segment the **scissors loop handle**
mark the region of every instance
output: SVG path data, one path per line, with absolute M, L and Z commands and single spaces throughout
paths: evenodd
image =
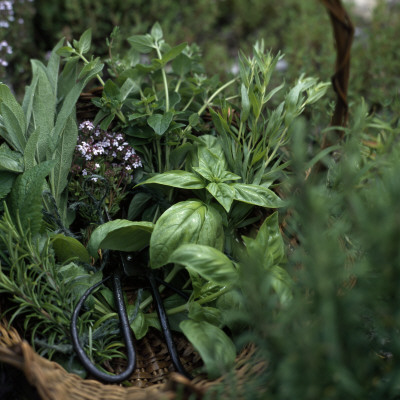
M 126 368 L 122 373 L 115 375 L 111 375 L 101 371 L 97 368 L 86 354 L 79 341 L 77 325 L 77 320 L 81 309 L 85 301 L 95 289 L 111 277 L 110 276 L 97 283 L 86 291 L 79 301 L 72 315 L 71 328 L 72 341 L 76 352 L 85 369 L 96 378 L 102 381 L 110 383 L 119 383 L 129 378 L 135 369 L 136 359 L 136 355 L 131 334 L 129 323 L 124 302 L 121 284 L 120 277 L 117 273 L 112 274 L 115 300 L 118 311 L 122 335 L 125 342 L 128 364 Z

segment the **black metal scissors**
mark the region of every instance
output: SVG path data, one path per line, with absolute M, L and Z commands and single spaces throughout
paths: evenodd
M 129 378 L 135 368 L 136 362 L 136 354 L 133 343 L 132 335 L 123 296 L 123 292 L 121 284 L 121 277 L 124 273 L 127 276 L 134 276 L 138 278 L 145 278 L 149 285 L 154 299 L 161 327 L 173 365 L 178 372 L 190 379 L 192 378 L 185 370 L 180 361 L 172 336 L 168 321 L 167 315 L 158 288 L 159 283 L 171 289 L 187 300 L 189 296 L 156 276 L 154 272 L 151 268 L 140 266 L 135 261 L 135 255 L 127 253 L 118 252 L 119 254 L 120 267 L 113 271 L 110 275 L 87 290 L 81 298 L 74 309 L 71 321 L 71 333 L 73 346 L 81 362 L 87 371 L 99 380 L 110 383 L 116 383 L 121 382 Z M 95 289 L 110 279 L 112 277 L 114 296 L 120 323 L 120 329 L 125 342 L 127 359 L 128 361 L 126 369 L 122 373 L 115 375 L 111 375 L 101 371 L 95 366 L 85 352 L 79 341 L 77 322 L 80 311 L 85 301 Z M 93 201 L 98 205 L 104 201 L 106 194 L 99 201 L 91 196 Z M 107 252 L 106 260 L 110 259 Z

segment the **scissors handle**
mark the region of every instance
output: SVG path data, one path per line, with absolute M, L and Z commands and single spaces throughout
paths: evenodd
M 150 283 L 154 299 L 156 304 L 157 312 L 168 350 L 170 354 L 172 362 L 177 371 L 188 379 L 193 379 L 185 370 L 179 358 L 172 336 L 168 321 L 167 315 L 163 304 L 162 299 L 158 290 L 158 286 L 153 271 L 149 270 L 147 274 L 148 279 Z
M 97 368 L 86 354 L 79 341 L 77 325 L 77 321 L 81 308 L 86 300 L 95 289 L 111 277 L 109 277 L 104 279 L 86 291 L 79 301 L 73 313 L 71 323 L 71 331 L 73 346 L 80 360 L 87 371 L 99 380 L 110 383 L 119 383 L 129 378 L 134 370 L 136 362 L 136 355 L 131 334 L 129 323 L 124 302 L 121 284 L 120 277 L 116 272 L 112 276 L 113 278 L 114 294 L 119 316 L 121 330 L 125 343 L 128 362 L 127 368 L 122 373 L 115 375 L 111 375 L 101 371 Z

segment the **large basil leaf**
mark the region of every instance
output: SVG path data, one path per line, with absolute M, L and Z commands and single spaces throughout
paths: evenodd
M 230 185 L 223 183 L 218 183 L 212 182 L 207 185 L 206 189 L 213 195 L 213 196 L 224 208 L 229 213 L 233 200 L 234 200 L 235 192 L 234 188 Z
M 190 200 L 175 204 L 171 207 L 160 217 L 155 226 L 150 243 L 150 255 L 151 267 L 156 268 L 161 267 L 167 263 L 170 256 L 180 245 L 187 243 L 195 243 L 207 245 L 222 249 L 224 239 L 222 221 L 221 217 L 216 209 L 209 205 L 197 200 Z
M 81 242 L 76 239 L 72 237 L 68 237 L 62 234 L 58 234 L 52 237 L 52 245 L 58 260 L 63 263 L 72 258 L 77 258 L 81 261 L 86 263 L 90 263 L 90 258 L 88 253 L 86 249 Z
M 236 354 L 235 346 L 229 337 L 219 328 L 205 321 L 201 321 L 185 320 L 180 323 L 180 328 L 188 339 L 199 353 L 203 360 L 210 379 L 216 378 L 224 373 L 229 371 L 234 365 Z
M 270 266 L 275 265 L 279 265 L 285 261 L 285 248 L 282 236 L 280 231 L 278 217 L 278 213 L 275 212 L 265 220 L 259 230 L 255 239 L 250 238 L 243 236 L 244 241 L 248 252 L 253 251 L 260 251 L 263 255 L 263 259 L 265 260 L 265 264 Z
M 189 302 L 189 311 L 188 315 L 191 320 L 202 322 L 200 321 L 207 321 L 213 325 L 221 327 L 223 319 L 222 314 L 220 310 L 214 307 L 206 307 L 202 306 L 196 302 Z
M 284 207 L 284 202 L 272 191 L 262 186 L 256 185 L 235 183 L 233 186 L 235 190 L 235 194 L 234 199 L 240 201 L 251 204 L 263 207 L 274 208 Z
M 118 219 L 101 225 L 94 230 L 88 243 L 87 249 L 90 255 L 97 258 L 97 250 L 100 248 L 121 251 L 125 251 L 129 252 L 134 251 L 140 251 L 150 243 L 150 237 L 154 227 L 154 224 L 150 222 L 134 222 L 127 220 Z
M 169 256 L 168 262 L 173 263 L 182 264 L 191 272 L 196 272 L 206 280 L 216 282 L 222 286 L 229 285 L 235 282 L 237 278 L 237 272 L 230 259 L 220 251 L 212 247 L 198 244 L 183 244 Z
M 200 177 L 193 173 L 181 170 L 172 170 L 154 176 L 150 178 L 145 181 L 140 183 L 140 185 L 152 183 L 155 183 L 163 185 L 186 189 L 201 189 L 205 187 L 204 181 Z

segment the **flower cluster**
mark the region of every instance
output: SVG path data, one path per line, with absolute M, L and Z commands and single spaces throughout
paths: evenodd
M 94 126 L 91 121 L 85 121 L 80 124 L 79 129 L 80 133 L 78 139 L 78 143 L 76 147 L 76 154 L 75 163 L 72 170 L 75 174 L 79 173 L 84 176 L 92 174 L 98 174 L 110 178 L 117 176 L 127 182 L 131 180 L 133 170 L 142 166 L 140 158 L 132 147 L 126 142 L 123 134 L 114 132 L 104 131 Z

